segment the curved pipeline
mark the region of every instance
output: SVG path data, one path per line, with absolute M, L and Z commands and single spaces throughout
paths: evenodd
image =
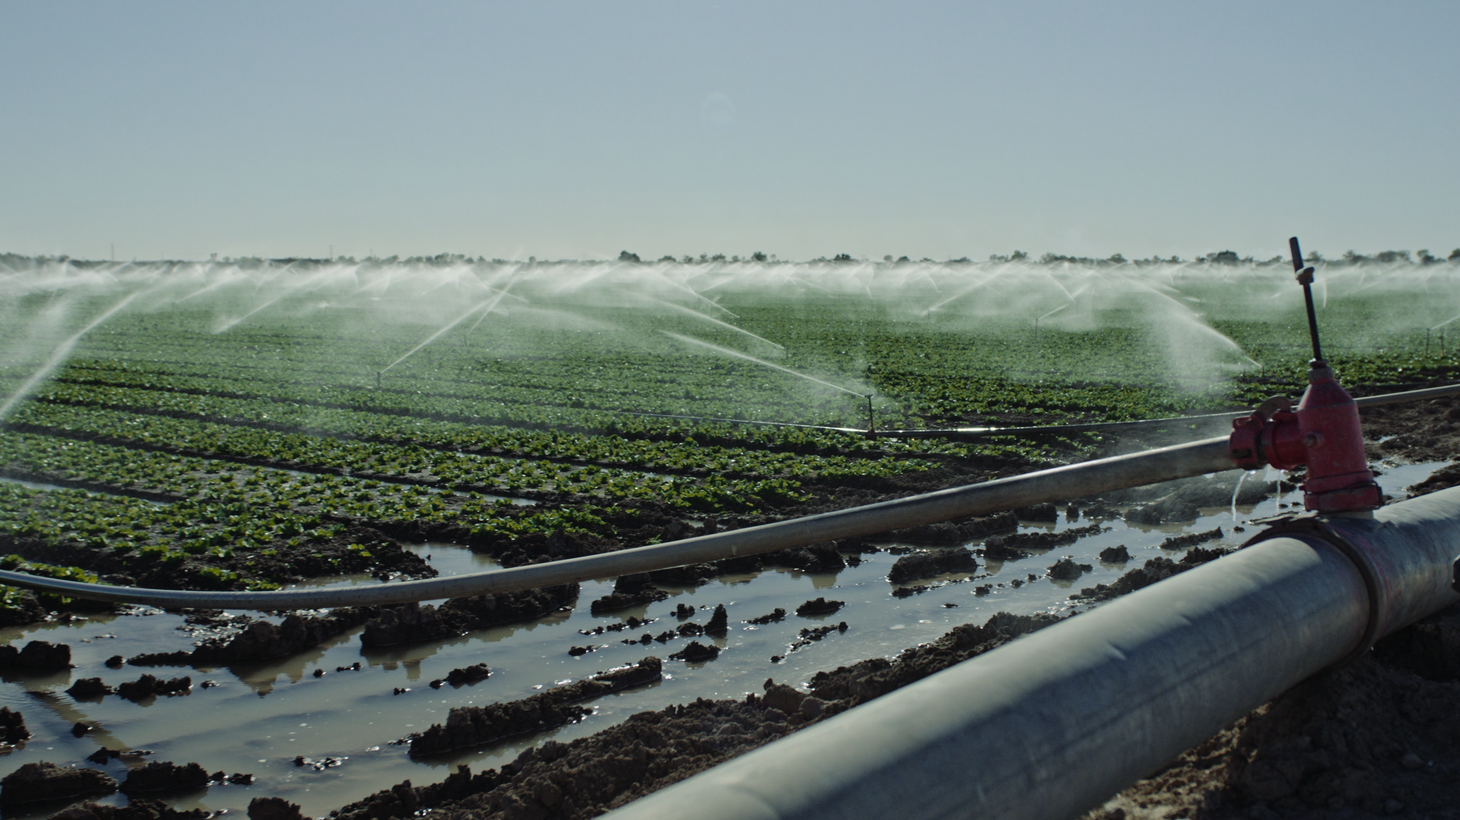
M 598 579 L 767 552 L 838 539 L 872 535 L 903 528 L 1160 482 L 1234 468 L 1226 436 L 1071 465 L 854 508 L 604 554 L 458 576 L 342 589 L 239 592 L 218 592 L 121 587 L 53 579 L 0 570 L 0 583 L 87 599 L 165 607 L 272 610 L 382 605 L 528 589 Z

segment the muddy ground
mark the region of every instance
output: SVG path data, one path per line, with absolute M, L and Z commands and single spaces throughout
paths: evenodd
M 1450 612 L 1403 631 L 1348 668 L 1322 674 L 1278 698 L 1091 813 L 1090 817 L 1437 817 L 1460 816 L 1460 670 L 1460 612 Z M 440 783 L 416 785 L 406 781 L 331 813 L 343 820 L 407 818 L 427 810 L 440 817 L 588 818 L 1056 621 L 1055 617 L 1000 615 L 981 625 L 966 625 L 891 659 L 875 658 L 815 676 L 805 691 L 767 679 L 763 691 L 740 700 L 700 701 L 640 714 L 592 736 L 568 743 L 546 741 L 500 769 L 472 773 L 464 767 Z M 1460 403 L 1449 399 L 1375 409 L 1363 416 L 1371 456 L 1430 462 L 1460 458 Z M 1128 592 L 1221 554 L 1195 547 L 1182 560 L 1154 559 L 1091 599 Z M 522 545 L 524 554 L 506 556 L 507 564 L 539 559 L 535 552 L 556 557 L 615 548 L 592 537 Z M 176 816 L 160 804 L 141 800 L 124 810 L 84 804 L 61 812 L 67 820 L 126 816 L 135 818 Z M 910 485 L 845 490 L 818 500 L 830 509 L 926 489 Z M 1460 467 L 1449 467 L 1412 492 L 1431 491 L 1460 482 Z M 1086 509 L 1148 501 L 1135 497 L 1072 500 Z M 832 560 L 813 550 L 771 559 L 781 561 Z M 1118 446 L 1135 449 L 1164 442 L 1126 440 Z M 300 633 L 328 632 L 331 625 L 300 625 Z M 260 819 L 288 808 L 259 804 Z M 753 519 L 721 521 L 728 527 L 757 523 Z M 822 553 L 856 553 L 853 544 Z M 363 620 L 381 615 L 359 612 Z

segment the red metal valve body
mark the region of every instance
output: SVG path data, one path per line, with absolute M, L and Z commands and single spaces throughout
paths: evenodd
M 1357 407 L 1325 362 L 1313 361 L 1309 374 L 1309 385 L 1295 411 L 1287 409 L 1285 400 L 1274 406 L 1271 400 L 1251 416 L 1236 420 L 1230 442 L 1234 462 L 1249 470 L 1267 464 L 1286 471 L 1305 465 L 1308 471 L 1303 483 L 1306 510 L 1321 512 L 1341 512 L 1374 509 L 1382 504 L 1382 494 L 1367 464 Z

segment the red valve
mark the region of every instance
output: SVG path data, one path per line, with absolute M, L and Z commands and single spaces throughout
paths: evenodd
M 1288 240 L 1297 281 L 1303 286 L 1309 330 L 1314 353 L 1309 372 L 1309 385 L 1295 412 L 1286 398 L 1274 397 L 1263 403 L 1252 415 L 1235 421 L 1228 448 L 1236 465 L 1252 470 L 1265 464 L 1287 471 L 1306 464 L 1307 474 L 1303 484 L 1306 510 L 1321 512 L 1367 511 L 1382 505 L 1382 494 L 1367 464 L 1356 403 L 1338 383 L 1321 350 L 1311 289 L 1315 269 L 1304 264 L 1297 237 Z
M 1266 464 L 1287 471 L 1306 464 L 1307 474 L 1303 484 L 1306 510 L 1328 513 L 1374 509 L 1382 504 L 1382 494 L 1367 465 L 1357 407 L 1325 362 L 1314 360 L 1309 373 L 1309 386 L 1295 411 L 1286 398 L 1269 399 L 1250 416 L 1235 420 L 1229 448 L 1236 465 L 1251 470 Z

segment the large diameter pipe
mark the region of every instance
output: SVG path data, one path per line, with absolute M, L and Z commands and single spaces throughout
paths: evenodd
M 613 820 L 692 816 L 700 820 L 839 820 L 888 817 L 955 818 L 989 817 L 1058 820 L 1089 809 L 1305 678 L 1367 647 L 1367 642 L 1460 600 L 1450 586 L 1450 563 L 1460 549 L 1460 493 L 1459 488 L 1386 507 L 1371 518 L 1330 518 L 1323 527 L 1280 530 L 1259 536 L 1259 543 L 979 656 L 607 814 Z
M 89 599 L 166 607 L 277 610 L 394 604 L 546 587 L 761 553 L 843 538 L 867 536 L 903 528 L 1170 480 L 1235 468 L 1224 436 L 1190 443 L 1072 465 L 838 511 L 610 553 L 459 576 L 340 589 L 243 592 L 214 592 L 121 587 L 60 580 L 0 570 L 0 583 Z

